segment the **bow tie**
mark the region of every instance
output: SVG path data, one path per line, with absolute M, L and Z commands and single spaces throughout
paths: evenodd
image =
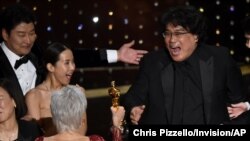
M 14 66 L 15 69 L 18 69 L 20 65 L 21 66 L 23 64 L 27 63 L 29 59 L 28 55 L 25 56 L 18 60 L 16 60 L 16 62 Z

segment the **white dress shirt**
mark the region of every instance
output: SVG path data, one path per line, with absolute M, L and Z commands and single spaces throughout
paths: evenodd
M 247 111 L 249 111 L 250 110 L 250 106 L 249 102 L 245 102 L 245 103 L 247 107 Z
M 30 60 L 26 63 L 21 65 L 18 69 L 14 69 L 14 67 L 16 60 L 18 60 L 23 57 L 21 57 L 17 55 L 7 48 L 7 47 L 3 41 L 1 44 L 2 48 L 8 59 L 16 75 L 20 85 L 22 89 L 22 91 L 24 95 L 31 89 L 35 87 L 36 79 L 37 78 L 36 69 L 35 67 Z
M 107 55 L 107 59 L 108 63 L 116 63 L 118 60 L 118 54 L 117 50 L 112 50 L 108 49 L 107 51 L 106 49 Z

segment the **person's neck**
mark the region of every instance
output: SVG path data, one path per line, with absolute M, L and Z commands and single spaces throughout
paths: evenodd
M 61 89 L 63 86 L 59 83 L 50 78 L 50 77 L 49 75 L 43 83 L 47 90 L 49 91 Z
M 9 119 L 9 120 L 0 124 L 0 140 L 4 140 L 2 141 L 6 140 L 11 141 L 17 139 L 18 135 L 18 125 L 17 121 L 13 119 Z

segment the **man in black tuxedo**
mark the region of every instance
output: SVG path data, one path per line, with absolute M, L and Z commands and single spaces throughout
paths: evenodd
M 224 124 L 230 122 L 230 118 L 226 108 L 228 104 L 243 102 L 247 99 L 242 91 L 242 75 L 236 63 L 232 58 L 227 48 L 223 47 L 212 46 L 204 44 L 206 26 L 206 22 L 201 13 L 191 6 L 178 6 L 169 9 L 163 16 L 162 20 L 165 26 L 165 31 L 163 34 L 166 47 L 157 51 L 146 54 L 140 63 L 139 75 L 124 97 L 126 109 L 130 114 L 131 122 L 135 124 L 190 124 L 197 124 L 201 125 L 208 124 Z
M 245 74 L 243 81 L 244 80 L 245 91 L 248 97 L 248 102 L 243 102 L 235 104 L 232 104 L 232 105 L 228 107 L 228 111 L 230 115 L 230 117 L 235 118 L 241 115 L 241 119 L 245 118 L 246 119 L 248 124 L 250 124 L 250 103 L 249 105 L 250 99 L 250 91 L 249 80 L 250 74 Z M 245 44 L 247 48 L 250 48 L 250 16 L 247 16 L 243 21 L 243 22 L 242 26 L 244 31 L 244 35 L 246 40 Z
M 41 83 L 42 79 L 43 72 L 41 68 L 37 58 L 31 51 L 32 48 L 37 37 L 35 30 L 35 24 L 36 20 L 33 12 L 25 6 L 20 4 L 16 4 L 6 8 L 1 14 L 0 20 L 1 32 L 1 37 L 3 41 L 0 45 L 0 78 L 8 78 L 15 83 L 15 95 L 19 101 L 15 101 L 20 103 L 21 107 L 19 107 L 21 112 L 17 116 L 17 118 L 23 117 L 26 114 L 27 110 L 24 98 L 24 96 L 30 89 L 35 87 L 37 84 Z M 141 57 L 147 52 L 143 50 L 135 50 L 130 47 L 133 46 L 134 42 L 129 43 L 125 44 L 118 50 L 105 50 L 91 51 L 87 53 L 91 55 L 89 55 L 89 59 L 82 59 L 81 61 L 77 61 L 76 65 L 84 66 L 84 61 L 91 64 L 91 60 L 93 63 L 100 64 L 97 62 L 111 62 L 122 61 L 127 63 L 138 64 Z M 82 55 L 78 53 L 84 53 L 84 51 L 75 52 L 78 57 Z
M 11 80 L 15 84 L 13 88 L 16 92 L 15 93 L 16 98 L 20 106 L 20 113 L 16 116 L 19 118 L 26 114 L 26 107 L 24 98 L 24 94 L 31 88 L 36 87 L 34 86 L 41 82 L 41 75 L 37 59 L 34 55 L 30 52 L 36 39 L 35 26 L 35 18 L 33 14 L 30 10 L 25 7 L 19 5 L 7 8 L 1 13 L 1 33 L 3 41 L 0 45 L 1 46 L 0 51 L 0 67 L 1 65 L 0 74 L 0 78 L 7 78 Z M 16 65 L 17 60 L 22 58 L 29 58 L 24 60 L 23 64 Z

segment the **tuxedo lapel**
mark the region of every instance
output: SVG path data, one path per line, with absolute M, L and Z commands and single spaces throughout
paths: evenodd
M 9 77 L 7 78 L 11 79 L 11 81 L 17 82 L 19 81 L 18 80 L 14 71 L 7 57 L 4 53 L 2 49 L 0 49 L 0 64 L 1 66 L 5 66 L 6 67 L 1 67 L 1 77 Z M 19 85 L 20 87 L 19 83 L 16 85 Z M 21 87 L 20 88 L 21 90 Z
M 15 73 L 7 57 L 4 53 L 0 46 L 0 66 L 4 66 L 5 67 L 1 67 L 0 74 L 0 78 L 8 78 L 11 82 L 13 86 L 13 92 L 17 100 L 18 101 L 15 101 L 19 108 L 18 113 L 16 113 L 16 117 L 18 118 L 22 117 L 26 114 L 27 110 L 27 108 L 25 102 L 24 96 L 20 85 Z
M 212 99 L 211 95 L 213 88 L 214 70 L 214 61 L 213 57 L 210 57 L 208 60 L 204 61 L 205 60 L 201 60 L 199 61 L 200 67 L 201 78 L 202 86 L 202 91 L 204 103 L 205 121 L 207 125 L 208 124 L 211 119 L 211 114 L 212 108 L 211 110 Z
M 174 72 L 172 63 L 170 63 L 165 67 L 164 67 L 161 73 L 161 79 L 162 85 L 164 96 L 165 105 L 164 105 L 166 109 L 167 113 L 167 118 L 169 122 L 171 120 L 172 110 L 173 99 L 174 77 Z

